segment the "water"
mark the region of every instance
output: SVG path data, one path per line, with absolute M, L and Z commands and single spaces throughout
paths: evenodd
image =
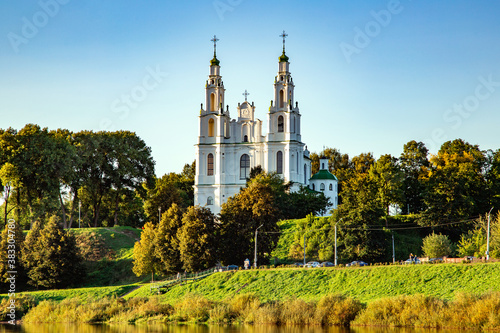
M 249 333 L 438 333 L 446 332 L 443 330 L 409 329 L 395 328 L 346 328 L 328 327 L 324 328 L 320 327 L 298 327 L 294 326 L 282 327 L 262 325 L 258 325 L 252 326 L 248 325 L 228 326 L 206 325 L 173 325 L 151 324 L 128 325 L 124 324 L 114 325 L 63 324 L 25 324 L 16 326 L 8 325 L 0 325 L 0 333 L 9 332 L 38 333 L 154 333 Z

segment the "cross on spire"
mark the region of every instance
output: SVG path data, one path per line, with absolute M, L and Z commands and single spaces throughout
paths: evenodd
M 278 35 L 283 38 L 283 54 L 285 51 L 285 38 L 289 35 L 285 33 L 285 31 L 284 29 L 281 35 Z
M 247 100 L 247 96 L 251 94 L 250 93 L 249 94 L 245 88 L 245 91 L 242 95 L 246 96 L 245 97 L 245 103 Z
M 216 44 L 218 40 L 219 42 L 219 40 L 216 36 L 215 34 L 214 36 L 211 40 L 214 44 L 214 58 L 216 55 Z

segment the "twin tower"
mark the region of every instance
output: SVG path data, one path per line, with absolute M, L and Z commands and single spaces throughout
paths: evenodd
M 285 35 L 283 31 L 283 52 L 279 59 L 279 69 L 274 81 L 274 94 L 267 115 L 267 135 L 263 134 L 262 121 L 255 117 L 256 106 L 246 100 L 236 106 L 237 119 L 231 119 L 229 106 L 225 106 L 225 90 L 220 71 L 220 63 L 216 55 L 216 39 L 214 35 L 214 56 L 210 63 L 210 73 L 206 82 L 206 101 L 201 106 L 199 118 L 199 134 L 196 146 L 196 172 L 194 190 L 195 205 L 205 206 L 216 214 L 220 212 L 221 206 L 230 197 L 238 193 L 245 185 L 251 169 L 259 165 L 267 172 L 275 172 L 283 177 L 285 181 L 293 183 L 292 190 L 298 189 L 300 185 L 308 186 L 311 173 L 311 161 L 307 149 L 301 139 L 301 115 L 294 94 L 294 83 L 289 68 L 289 59 L 285 53 Z

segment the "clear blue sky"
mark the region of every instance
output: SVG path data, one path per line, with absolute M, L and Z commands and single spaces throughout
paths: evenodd
M 204 87 L 213 53 L 211 38 L 215 33 L 219 39 L 217 51 L 231 114 L 235 117 L 237 103 L 244 100 L 242 93 L 247 89 L 257 108 L 257 117 L 267 122 L 266 112 L 273 95 L 273 83 L 282 46 L 280 34 L 283 29 L 288 35 L 286 46 L 295 85 L 295 96 L 302 114 L 302 137 L 311 152 L 319 152 L 324 146 L 337 148 L 351 156 L 370 151 L 377 157 L 386 152 L 399 157 L 405 143 L 411 140 L 423 141 L 433 153 L 445 141 L 459 137 L 485 149 L 500 149 L 500 3 L 496 1 L 295 1 L 212 0 L 206 1 L 110 1 L 42 0 L 38 1 L 1 1 L 0 9 L 0 128 L 21 128 L 27 123 L 35 123 L 50 129 L 65 128 L 75 131 L 86 130 L 134 130 L 152 149 L 158 177 L 170 171 L 179 172 L 184 164 L 194 161 L 200 103 L 205 103 Z M 127 107 L 122 97 L 132 93 L 136 94 Z M 159 72 L 154 80 L 149 73 Z

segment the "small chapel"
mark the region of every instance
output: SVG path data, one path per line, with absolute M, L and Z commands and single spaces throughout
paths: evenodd
M 199 134 L 196 146 L 196 170 L 194 190 L 195 205 L 206 206 L 215 214 L 220 213 L 222 204 L 230 197 L 238 193 L 245 185 L 251 169 L 260 165 L 265 172 L 275 172 L 283 177 L 284 181 L 292 183 L 291 191 L 298 191 L 301 185 L 316 191 L 325 191 L 319 182 L 317 186 L 317 177 L 311 182 L 311 160 L 306 146 L 301 137 L 301 115 L 294 94 L 294 83 L 289 69 L 290 63 L 285 51 L 285 39 L 287 35 L 283 30 L 283 51 L 278 60 L 278 72 L 274 79 L 274 92 L 267 116 L 267 135 L 263 131 L 263 122 L 256 117 L 256 105 L 247 101 L 248 92 L 244 92 L 245 99 L 236 106 L 236 118 L 231 119 L 229 105 L 225 105 L 225 89 L 220 70 L 221 66 L 216 53 L 216 44 L 218 40 L 215 35 L 212 41 L 214 45 L 214 53 L 205 87 L 205 103 L 201 105 L 199 120 Z M 335 209 L 337 204 L 337 179 L 332 175 L 335 179 L 329 178 L 328 190 L 325 194 L 333 204 L 331 208 Z

